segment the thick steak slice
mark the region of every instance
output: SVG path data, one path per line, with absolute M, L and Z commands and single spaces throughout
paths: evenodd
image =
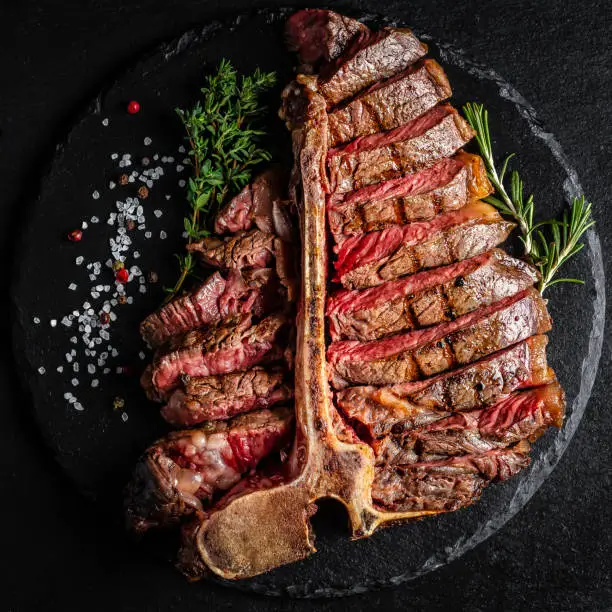
M 427 169 L 399 178 L 386 181 L 345 194 L 337 193 L 330 196 L 328 200 L 328 217 L 330 228 L 338 245 L 349 235 L 381 230 L 394 225 L 403 225 L 410 222 L 428 220 L 439 214 L 459 209 L 469 201 L 484 198 L 492 192 L 482 160 L 479 156 L 466 153 L 462 151 L 453 158 L 440 160 Z
M 470 141 L 474 134 L 470 126 L 450 104 L 442 104 L 404 125 L 388 132 L 358 138 L 346 145 L 332 149 L 328 153 L 328 162 L 330 181 L 332 192 L 348 192 L 409 174 L 431 165 L 442 158 L 449 157 Z
M 341 282 L 344 287 L 350 289 L 362 289 L 376 286 L 395 279 L 415 273 L 421 270 L 446 265 L 472 257 L 488 250 L 504 241 L 516 225 L 503 219 L 491 205 L 479 201 L 471 203 L 459 210 L 447 213 L 426 222 L 418 222 L 402 226 L 393 226 L 381 231 L 349 237 L 334 249 L 338 256 L 334 264 L 336 275 L 333 280 Z
M 439 102 L 451 96 L 452 91 L 447 78 L 439 64 L 433 60 L 425 60 L 405 71 L 373 86 L 360 94 L 344 106 L 330 113 L 328 121 L 329 129 L 329 146 L 333 147 L 358 137 L 376 133 L 382 130 L 390 130 L 410 121 L 431 109 Z
M 356 36 L 341 56 L 321 68 L 318 83 L 318 90 L 326 100 L 328 107 L 335 105 L 382 79 L 389 78 L 402 71 L 423 57 L 427 52 L 427 47 L 420 42 L 409 29 L 383 28 L 375 34 Z
M 157 354 L 150 369 L 145 370 L 142 380 L 143 386 L 152 399 L 167 397 L 170 392 L 179 386 L 182 375 L 202 377 L 247 370 L 264 360 L 280 359 L 282 352 L 278 342 L 281 331 L 287 326 L 289 320 L 285 315 L 275 313 L 257 324 L 251 326 L 251 317 L 247 315 L 225 320 L 221 323 L 208 329 L 191 331 L 171 344 L 167 349 Z
M 227 204 L 217 215 L 215 222 L 215 230 L 217 234 L 233 233 L 250 230 L 254 226 L 263 232 L 274 234 L 286 240 L 291 240 L 293 233 L 292 225 L 286 201 L 286 178 L 280 167 L 274 166 L 258 176 Z
M 547 384 L 555 379 L 554 372 L 547 365 L 546 353 L 547 337 L 539 334 L 477 362 L 421 382 L 406 383 L 388 387 L 359 386 L 336 392 L 336 404 L 365 439 L 372 440 L 394 433 L 406 432 L 423 426 L 447 416 L 452 412 L 480 409 L 496 402 L 504 396 L 519 389 Z
M 126 512 L 129 523 L 135 531 L 143 532 L 152 527 L 169 525 L 194 512 L 202 509 L 204 503 L 210 502 L 215 493 L 227 490 L 239 481 L 242 475 L 255 468 L 262 458 L 281 448 L 290 441 L 293 429 L 293 411 L 284 407 L 269 410 L 265 409 L 240 416 L 229 422 L 220 422 L 211 428 L 173 432 L 149 448 L 136 466 L 132 479 L 126 490 Z
M 140 332 L 143 339 L 150 347 L 157 348 L 173 336 L 179 335 L 196 328 L 218 322 L 223 319 L 237 314 L 250 313 L 259 317 L 279 302 L 275 296 L 278 283 L 273 269 L 264 268 L 259 270 L 247 271 L 230 270 L 225 277 L 219 272 L 215 272 L 194 292 L 174 299 L 146 318 L 140 325 Z
M 274 257 L 274 250 L 276 237 L 272 234 L 256 229 L 245 232 L 239 232 L 234 235 L 223 238 L 211 236 L 187 245 L 187 250 L 198 254 L 203 264 L 224 269 L 237 268 L 265 268 L 271 263 Z
M 485 409 L 469 412 L 455 413 L 423 427 L 406 433 L 399 432 L 373 442 L 377 464 L 387 466 L 403 465 L 465 454 L 481 454 L 495 449 L 504 448 L 525 439 L 534 442 L 550 425 L 561 426 L 566 402 L 563 391 L 557 381 L 549 385 L 511 394 L 496 404 Z
M 372 497 L 374 502 L 386 510 L 393 511 L 428 510 L 453 511 L 471 504 L 479 498 L 485 485 L 492 481 L 508 479 L 529 465 L 529 442 L 523 441 L 509 449 L 493 450 L 483 454 L 467 455 L 428 462 L 421 462 L 402 467 L 384 468 L 377 471 L 372 488 Z
M 352 39 L 357 35 L 367 38 L 369 31 L 367 27 L 359 22 L 331 11 L 319 9 L 306 9 L 294 13 L 287 21 L 285 32 L 289 49 L 298 53 L 304 69 L 311 73 L 319 62 L 333 60 L 342 54 Z
M 275 404 L 291 399 L 293 395 L 292 389 L 284 383 L 285 371 L 280 368 L 272 368 L 269 372 L 259 367 L 247 371 L 207 377 L 188 378 L 183 387 L 175 390 L 161 412 L 164 419 L 171 424 L 181 426 L 190 426 L 209 420 L 224 420 L 239 414 L 262 408 L 267 408 Z
M 525 262 L 515 259 L 498 248 L 480 255 L 448 266 L 423 272 L 362 291 L 339 290 L 329 298 L 326 310 L 331 337 L 333 341 L 343 339 L 368 341 L 401 332 L 425 327 L 452 320 L 457 317 L 515 294 L 533 285 L 540 278 L 537 270 Z
M 535 289 L 529 289 L 494 304 L 480 309 L 438 326 L 365 343 L 354 341 L 342 341 L 331 343 L 327 352 L 332 381 L 336 388 L 341 388 L 348 383 L 357 384 L 388 385 L 419 380 L 477 360 L 536 334 L 543 334 L 551 329 L 551 321 L 544 301 Z

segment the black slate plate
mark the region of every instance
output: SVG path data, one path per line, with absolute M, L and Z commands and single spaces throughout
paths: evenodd
M 105 222 L 117 199 L 135 195 L 137 183 L 109 190 L 108 184 L 124 170 L 129 173 L 136 165 L 120 170 L 110 154 L 129 152 L 135 160 L 158 153 L 176 160 L 162 164 L 165 172 L 142 203 L 151 239 L 138 230 L 131 233 L 130 264 L 138 264 L 144 272 L 154 269 L 166 285 L 174 281 L 173 253 L 179 251 L 184 199 L 177 181 L 188 172 L 177 173 L 182 132 L 172 108 L 193 103 L 204 74 L 223 57 L 229 57 L 242 72 L 258 67 L 279 72 L 279 89 L 270 95 L 269 144 L 278 160 L 289 161 L 289 138 L 274 115 L 280 88 L 291 76 L 293 58 L 283 49 L 282 26 L 286 13 L 261 12 L 207 25 L 202 32 L 192 32 L 150 55 L 99 95 L 89 112 L 77 123 L 61 147 L 45 180 L 20 249 L 21 265 L 14 289 L 16 354 L 20 356 L 24 381 L 33 397 L 37 421 L 56 458 L 82 492 L 97 501 L 107 517 L 121 528 L 121 489 L 138 454 L 166 429 L 154 405 L 147 402 L 138 386 L 138 373 L 145 363 L 138 355 L 144 348 L 137 334 L 137 322 L 158 304 L 162 296 L 159 285 L 147 285 L 147 294 L 139 293 L 136 279 L 127 284 L 134 303 L 112 308 L 119 318 L 111 325 L 111 338 L 100 346 L 96 358 L 85 358 L 78 331 L 65 328 L 59 321 L 88 300 L 96 312 L 108 295 L 93 300 L 89 293 L 92 284 L 113 285 L 112 272 L 103 265 L 109 256 L 108 240 L 117 232 Z M 342 595 L 412 579 L 456 558 L 495 532 L 525 505 L 557 463 L 582 418 L 598 366 L 604 319 L 604 282 L 601 252 L 596 232 L 589 232 L 585 251 L 568 266 L 567 273 L 585 278 L 586 287 L 559 286 L 550 290 L 550 311 L 556 322 L 549 349 L 550 360 L 567 392 L 568 414 L 562 431 L 550 431 L 535 445 L 532 466 L 510 481 L 488 488 L 479 504 L 457 513 L 383 530 L 368 540 L 348 542 L 342 512 L 326 504 L 315 519 L 319 552 L 306 560 L 234 586 L 268 594 L 287 593 L 305 597 Z M 469 100 L 483 101 L 489 108 L 497 152 L 520 151 L 519 163 L 527 186 L 537 186 L 538 210 L 542 216 L 556 215 L 570 196 L 581 191 L 578 177 L 568 164 L 557 141 L 538 124 L 534 109 L 499 75 L 470 61 L 448 41 L 430 41 L 425 32 L 417 32 L 432 45 L 432 55 L 440 57 L 453 87 L 456 107 Z M 101 375 L 96 359 L 109 341 L 121 354 L 108 358 L 109 375 Z M 79 226 L 84 219 L 89 223 L 81 243 L 73 244 L 63 239 L 67 231 Z M 90 281 L 84 263 L 99 260 L 102 270 L 96 281 Z M 64 356 L 75 348 L 81 372 L 70 372 Z M 142 113 L 132 117 L 123 110 L 129 99 L 140 100 Z M 127 421 L 112 406 L 114 396 L 125 397 Z M 63 397 L 66 392 L 74 393 L 85 408 L 78 412 Z M 129 366 L 133 374 L 115 374 L 116 366 Z M 97 372 L 86 374 L 86 363 L 94 363 Z M 80 379 L 78 388 L 69 383 L 74 375 Z M 89 386 L 93 377 L 101 380 L 97 388 Z M 85 258 L 81 267 L 74 264 L 79 254 Z M 67 288 L 72 281 L 78 285 L 74 292 Z M 142 254 L 138 260 L 132 259 L 135 249 Z M 98 225 L 90 222 L 93 215 L 100 218 Z M 162 229 L 169 238 L 159 239 Z M 527 512 L 519 520 L 530 520 Z

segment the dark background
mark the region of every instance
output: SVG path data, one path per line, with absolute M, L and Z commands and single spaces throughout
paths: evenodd
M 0 581 L 0 610 L 154 610 L 307 608 L 311 603 L 259 598 L 205 583 L 189 588 L 178 574 L 130 547 L 74 489 L 51 459 L 34 426 L 27 392 L 20 388 L 10 349 L 10 318 L 1 316 L 0 387 L 2 422 L 0 429 L 0 473 L 3 564 Z M 143 53 L 214 16 L 224 15 L 250 7 L 284 6 L 290 2 L 210 2 L 195 0 L 121 2 L 100 0 L 3 2 L 0 6 L 0 235 L 4 285 L 8 289 L 15 260 L 13 241 L 27 215 L 41 175 L 74 119 L 96 94 L 101 85 L 132 64 Z M 343 601 L 318 601 L 318 608 L 430 610 L 607 610 L 612 607 L 610 525 L 611 407 L 610 340 L 607 336 L 594 392 L 581 425 L 561 463 L 527 506 L 496 535 L 454 563 L 413 583 Z M 612 5 L 608 2 L 441 1 L 413 0 L 404 3 L 404 21 L 440 40 L 450 39 L 472 57 L 499 71 L 533 104 L 546 128 L 555 133 L 578 172 L 587 196 L 593 200 L 605 261 L 610 262 L 612 223 L 609 216 L 612 138 Z M 382 3 L 370 3 L 372 10 L 384 11 Z M 346 2 L 329 6 L 345 9 Z

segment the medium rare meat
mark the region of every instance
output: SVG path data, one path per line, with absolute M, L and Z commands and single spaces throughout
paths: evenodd
M 549 385 L 515 393 L 504 398 L 496 404 L 485 409 L 468 412 L 458 412 L 426 425 L 418 430 L 396 433 L 373 442 L 377 464 L 387 466 L 403 465 L 465 454 L 479 454 L 511 445 L 525 439 L 533 442 L 552 424 L 558 427 L 562 424 L 565 405 L 564 394 L 557 382 Z
M 380 82 L 358 95 L 344 106 L 330 113 L 328 118 L 329 140 L 328 147 L 334 147 L 342 143 L 383 130 L 390 130 L 410 121 L 431 109 L 439 102 L 449 97 L 452 92 L 446 76 L 440 65 L 433 60 L 428 59 L 387 80 Z
M 474 133 L 470 126 L 450 104 L 442 104 L 402 126 L 385 133 L 361 137 L 345 145 L 328 151 L 328 165 L 332 192 L 348 192 L 413 173 L 455 153 L 472 139 Z
M 280 240 L 272 234 L 256 229 L 246 232 L 242 232 L 223 238 L 211 236 L 187 245 L 187 250 L 196 253 L 205 265 L 217 267 L 224 269 L 239 268 L 265 268 L 271 263 L 274 257 L 275 241 Z
M 272 368 L 270 372 L 258 367 L 247 371 L 207 377 L 188 377 L 183 387 L 175 390 L 161 412 L 164 419 L 171 424 L 179 426 L 190 426 L 209 420 L 224 420 L 239 414 L 261 408 L 265 408 L 291 399 L 293 395 L 292 389 L 284 382 L 285 372 L 282 368 Z
M 341 341 L 332 343 L 328 348 L 327 355 L 331 371 L 332 384 L 337 388 L 343 388 L 347 383 L 358 384 L 387 385 L 419 380 L 474 361 L 534 335 L 550 331 L 551 323 L 544 301 L 535 289 L 529 289 L 516 295 L 434 327 L 398 335 L 365 343 L 354 341 Z
M 215 323 L 225 318 L 238 314 L 249 313 L 260 316 L 278 303 L 277 287 L 278 283 L 272 269 L 263 268 L 258 270 L 249 271 L 229 270 L 225 276 L 217 271 L 193 292 L 174 299 L 146 318 L 140 325 L 140 332 L 143 339 L 151 348 L 159 347 L 173 336 L 179 335 L 196 328 Z
M 136 466 L 133 477 L 126 490 L 126 512 L 129 524 L 136 532 L 143 532 L 152 527 L 170 525 L 199 510 L 218 492 L 227 490 L 239 481 L 242 475 L 254 469 L 263 458 L 286 445 L 291 439 L 294 418 L 292 409 L 282 407 L 269 410 L 265 409 L 240 416 L 229 422 L 219 422 L 210 428 L 173 432 L 149 448 Z
M 516 225 L 503 219 L 492 206 L 479 201 L 473 202 L 461 209 L 438 216 L 431 221 L 414 223 L 403 226 L 393 226 L 381 231 L 349 237 L 336 247 L 337 259 L 334 263 L 336 274 L 334 280 L 341 282 L 344 287 L 350 289 L 365 289 L 426 269 L 448 264 L 466 259 L 489 250 L 505 240 Z
M 523 261 L 515 259 L 499 249 L 495 249 L 452 265 L 423 272 L 362 291 L 339 290 L 328 299 L 326 313 L 332 340 L 346 339 L 368 341 L 401 332 L 425 327 L 452 320 L 459 316 L 517 293 L 533 285 L 539 278 L 539 274 L 535 268 Z
M 293 235 L 293 231 L 291 219 L 286 201 L 286 177 L 280 167 L 274 166 L 258 176 L 227 204 L 217 215 L 215 222 L 215 230 L 217 234 L 233 233 L 250 230 L 255 226 L 263 232 L 276 235 L 285 240 L 290 241 Z
M 247 370 L 261 362 L 282 358 L 282 349 L 279 343 L 282 331 L 287 327 L 289 320 L 285 314 L 276 314 L 268 317 L 259 323 L 252 325 L 250 315 L 227 319 L 209 329 L 191 331 L 170 344 L 164 351 L 157 353 L 151 367 L 145 370 L 142 379 L 143 386 L 152 399 L 164 399 L 178 386 L 183 375 L 202 377 Z
M 363 386 L 347 388 L 336 393 L 336 403 L 350 423 L 354 425 L 365 439 L 372 440 L 394 433 L 410 431 L 447 416 L 454 411 L 466 411 L 480 409 L 519 389 L 548 384 L 554 380 L 554 372 L 547 365 L 546 354 L 547 336 L 537 335 L 474 363 L 424 381 L 407 383 L 386 387 Z
M 322 61 L 330 61 L 341 55 L 356 35 L 367 36 L 369 31 L 366 26 L 355 20 L 331 11 L 319 9 L 305 9 L 295 13 L 287 20 L 285 33 L 290 50 L 297 52 L 303 65 L 301 69 L 311 73 L 315 66 Z
M 339 193 L 331 195 L 328 201 L 328 218 L 331 231 L 338 244 L 349 235 L 381 230 L 393 225 L 431 219 L 436 215 L 462 208 L 469 200 L 482 199 L 491 193 L 491 189 L 482 160 L 479 156 L 461 152 L 453 158 L 441 160 L 428 168 L 403 177 L 386 181 L 345 194 Z
M 354 39 L 341 56 L 321 68 L 317 85 L 319 93 L 324 97 L 329 107 L 337 104 L 382 79 L 390 77 L 404 70 L 426 54 L 427 49 L 409 29 L 384 28 L 374 34 L 362 33 Z
M 479 498 L 485 485 L 492 481 L 505 480 L 513 476 L 529 464 L 529 442 L 523 441 L 511 448 L 494 450 L 481 454 L 467 455 L 434 461 L 416 463 L 406 466 L 382 469 L 377 472 L 372 487 L 372 497 L 375 503 L 386 510 L 398 512 L 421 510 L 453 511 L 471 504 Z

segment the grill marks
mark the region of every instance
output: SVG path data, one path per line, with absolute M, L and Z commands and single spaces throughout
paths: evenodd
M 433 60 L 425 60 L 402 73 L 375 85 L 357 96 L 343 107 L 329 113 L 329 146 L 332 147 L 358 137 L 396 128 L 416 118 L 450 96 L 452 92 L 446 76 L 438 63 Z
M 327 306 L 327 312 L 330 334 L 333 340 L 345 339 L 367 341 L 452 320 L 476 309 L 496 302 L 530 287 L 538 278 L 538 272 L 528 264 L 509 256 L 498 248 L 489 252 L 449 266 L 424 272 L 362 291 L 341 290 L 332 295 Z

